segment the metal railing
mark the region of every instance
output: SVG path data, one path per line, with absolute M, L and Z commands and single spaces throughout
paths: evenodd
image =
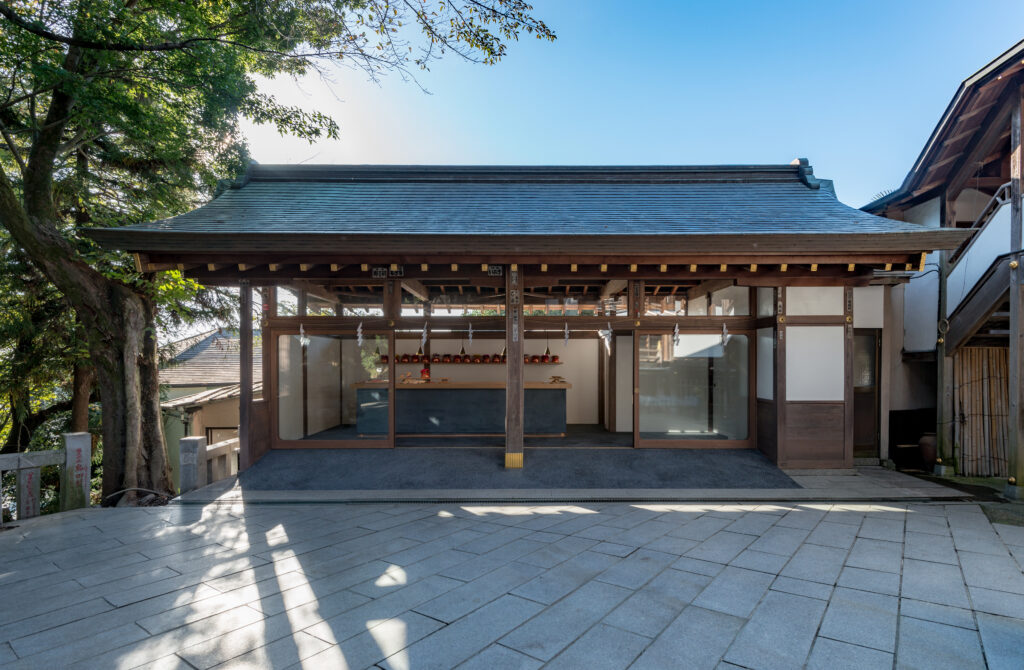
M 6 472 L 17 472 L 16 505 L 17 519 L 22 520 L 38 516 L 40 512 L 40 476 L 42 467 L 54 465 L 62 466 L 60 490 L 60 507 L 61 511 L 89 506 L 91 481 L 91 454 L 92 438 L 89 433 L 68 433 L 62 435 L 64 449 L 0 454 L 0 477 Z M 2 523 L 2 511 L 0 511 L 0 525 Z M 0 510 L 5 505 L 0 500 Z

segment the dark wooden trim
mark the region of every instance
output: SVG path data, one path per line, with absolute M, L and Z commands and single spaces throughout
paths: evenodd
M 605 426 L 606 418 L 605 404 L 607 391 L 606 386 L 605 353 L 602 341 L 598 340 L 597 347 L 597 354 L 598 376 L 597 386 L 598 400 L 598 425 Z
M 301 371 L 302 393 L 302 423 L 303 435 L 308 435 L 308 345 L 302 343 L 301 348 Z
M 608 383 L 609 395 L 608 410 L 609 414 L 608 419 L 608 430 L 611 432 L 617 432 L 617 361 L 617 346 L 615 346 L 615 333 L 611 334 L 612 341 L 611 352 L 607 355 L 608 361 Z M 598 346 L 604 347 L 603 342 Z
M 1009 399 L 1009 475 L 1015 478 L 1017 487 L 1024 486 L 1024 268 L 1020 265 L 1024 260 L 1020 252 L 1024 245 L 1024 175 L 1024 86 L 1018 84 L 1013 95 L 1013 110 L 1011 116 L 1011 136 L 1010 140 L 1011 160 L 1011 203 L 1010 224 L 1011 234 L 1010 247 L 1017 267 L 1011 269 L 1009 290 L 1010 318 L 1009 363 L 1008 373 L 1010 390 Z
M 787 340 L 786 335 L 786 317 L 787 307 L 785 290 L 779 289 L 776 292 L 775 358 L 775 380 L 774 399 L 776 406 L 776 463 L 781 465 L 787 461 L 787 437 L 786 432 L 787 400 L 786 355 Z
M 632 401 L 632 445 L 635 449 L 641 446 L 641 442 L 639 426 L 640 415 L 639 380 L 639 353 L 640 347 L 639 338 L 640 334 L 638 330 L 634 329 L 631 334 L 632 340 L 632 391 L 631 395 Z
M 854 345 L 853 310 L 853 288 L 847 288 L 844 292 L 845 317 L 846 323 L 844 333 L 845 337 L 844 344 L 844 459 L 846 463 L 845 467 L 853 467 L 855 417 L 854 412 L 853 377 L 853 349 Z
M 396 407 L 398 394 L 396 392 L 396 386 L 397 382 L 396 375 L 396 347 L 394 331 L 387 331 L 388 361 L 388 387 L 389 391 L 388 414 L 388 433 L 386 439 L 387 446 L 391 449 L 395 447 L 397 407 Z
M 843 315 L 823 316 L 787 316 L 785 325 L 792 326 L 813 325 L 817 326 L 824 325 L 844 325 L 848 322 L 847 319 L 848 314 Z M 852 291 L 848 289 L 844 293 L 844 298 L 847 293 L 852 295 Z
M 239 382 L 240 386 L 238 435 L 239 441 L 239 470 L 245 470 L 256 461 L 250 433 L 253 396 L 253 361 L 252 290 L 247 281 L 242 280 L 239 286 L 239 316 L 240 322 L 239 337 L 240 341 L 239 358 Z

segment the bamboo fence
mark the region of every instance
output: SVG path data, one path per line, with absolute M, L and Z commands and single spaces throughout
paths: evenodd
M 1009 404 L 1008 369 L 1008 349 L 1001 347 L 964 347 L 954 355 L 954 404 L 956 420 L 955 441 L 959 448 L 959 470 L 962 475 L 1006 477 L 1008 473 L 1008 408 Z

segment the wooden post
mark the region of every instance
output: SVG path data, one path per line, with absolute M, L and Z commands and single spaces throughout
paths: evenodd
M 523 468 L 524 378 L 524 326 L 521 270 L 506 266 L 506 339 L 507 361 L 505 435 L 506 433 L 505 468 L 515 469 Z
M 787 462 L 786 418 L 787 400 L 786 377 L 786 286 L 781 286 L 776 289 L 775 364 L 774 393 L 776 416 L 776 464 L 784 468 Z
M 251 409 L 253 398 L 253 338 L 252 315 L 252 291 L 249 280 L 242 279 L 240 283 L 240 320 L 239 383 L 240 383 L 238 436 L 239 440 L 239 464 L 241 471 L 249 468 L 255 461 L 250 433 Z
M 953 404 L 953 387 L 954 379 L 952 359 L 948 354 L 945 338 L 944 328 L 939 328 L 936 342 L 937 388 L 936 409 L 937 455 L 942 462 L 935 466 L 936 472 L 945 472 L 945 468 L 953 463 L 954 455 L 954 443 L 953 430 L 956 413 Z M 949 270 L 950 251 L 938 251 L 938 278 L 939 286 L 937 324 L 946 324 L 948 297 L 947 285 Z M 955 203 L 949 199 L 948 194 L 944 194 L 940 202 L 941 211 L 940 220 L 943 227 L 955 228 Z
M 844 467 L 852 467 L 854 462 L 854 396 L 853 363 L 854 335 L 853 288 L 848 286 L 844 290 L 845 319 L 844 362 Z
M 1011 151 L 1011 179 L 1010 248 L 1013 254 L 1011 262 L 1009 295 L 1010 311 L 1010 329 L 1008 378 L 1009 382 L 1009 412 L 1008 416 L 1009 450 L 1009 477 L 1006 492 L 1007 498 L 1024 499 L 1024 332 L 1024 270 L 1021 266 L 1023 259 L 1021 251 L 1024 240 L 1024 223 L 1022 215 L 1022 183 L 1024 176 L 1024 149 L 1022 145 L 1022 128 L 1024 117 L 1024 85 L 1016 93 L 1011 119 L 1010 147 Z

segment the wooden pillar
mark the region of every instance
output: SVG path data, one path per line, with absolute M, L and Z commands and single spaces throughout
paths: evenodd
M 1009 498 L 1024 499 L 1024 406 L 1024 269 L 1021 251 L 1024 240 L 1024 223 L 1022 216 L 1022 182 L 1024 178 L 1024 149 L 1022 145 L 1022 126 L 1024 122 L 1024 85 L 1016 93 L 1011 119 L 1011 177 L 1010 248 L 1012 252 L 1009 293 L 1010 313 L 1009 368 L 1008 373 L 1009 387 L 1009 477 L 1006 493 Z
M 956 414 L 953 402 L 953 370 L 952 359 L 948 354 L 945 339 L 945 329 L 941 324 L 946 324 L 948 293 L 947 286 L 950 251 L 938 251 L 938 272 L 939 292 L 937 322 L 940 326 L 936 342 L 937 387 L 936 412 L 937 456 L 942 462 L 935 467 L 941 468 L 946 464 L 952 464 L 954 456 L 954 423 Z M 945 193 L 940 201 L 940 222 L 943 227 L 955 228 L 956 215 L 954 202 Z
M 776 464 L 784 468 L 787 463 L 786 416 L 787 412 L 786 367 L 786 289 L 783 285 L 776 289 L 775 365 L 774 391 L 776 418 Z
M 855 434 L 853 363 L 854 342 L 853 307 L 853 288 L 848 286 L 844 288 L 844 309 L 845 323 L 844 356 L 844 463 L 844 467 L 852 467 L 854 463 L 854 432 Z
M 507 351 L 506 380 L 506 406 L 505 429 L 506 439 L 505 468 L 523 468 L 523 458 L 524 390 L 524 327 L 521 271 L 510 265 L 506 269 L 506 347 Z
M 239 470 L 245 470 L 255 462 L 250 433 L 251 409 L 253 398 L 253 381 L 252 377 L 253 359 L 252 296 L 252 291 L 249 280 L 241 279 L 240 284 L 240 349 L 239 358 L 240 370 L 239 425 L 238 429 L 239 445 Z

